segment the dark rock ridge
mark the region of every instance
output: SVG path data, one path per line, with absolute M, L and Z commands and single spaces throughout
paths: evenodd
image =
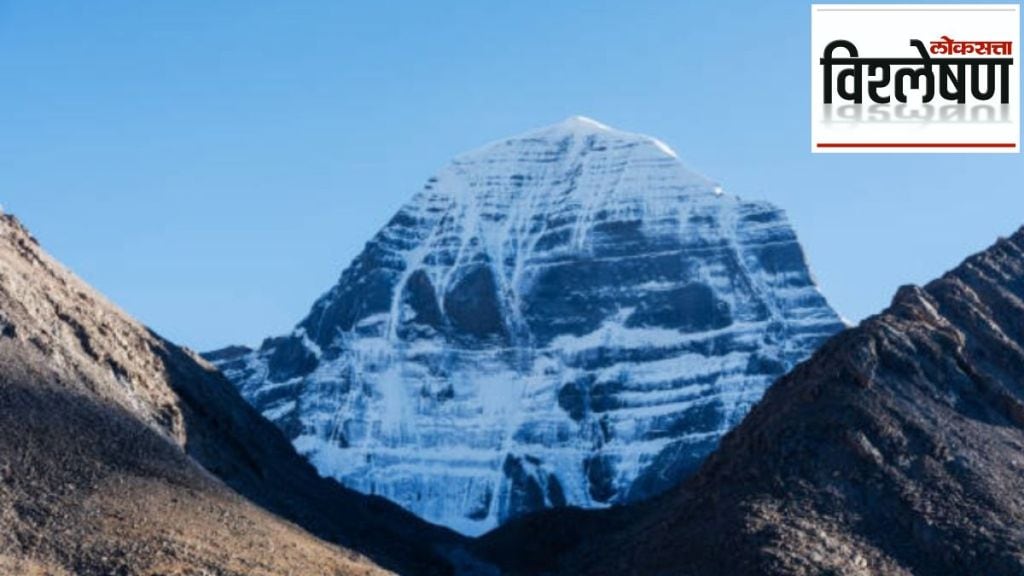
M 815 355 L 771 387 L 761 401 L 688 482 L 651 503 L 595 514 L 576 511 L 527 518 L 486 537 L 481 548 L 506 561 L 510 572 L 535 573 L 556 568 L 567 574 L 809 574 L 1018 575 L 1024 573 L 1024 228 L 924 287 L 903 286 L 887 310 L 830 339 Z
M 362 492 L 385 496 L 429 520 L 475 535 L 524 513 L 552 506 L 570 505 L 595 508 L 645 499 L 670 487 L 695 468 L 774 380 L 843 326 L 812 282 L 801 247 L 781 211 L 768 203 L 742 201 L 684 168 L 671 150 L 653 138 L 614 130 L 586 118 L 571 118 L 562 123 L 501 141 L 455 158 L 381 230 L 291 334 L 266 340 L 257 351 L 219 351 L 209 356 L 263 415 L 276 423 L 320 471 Z
M 0 574 L 176 574 L 261 575 L 300 574 L 383 574 L 387 568 L 404 573 L 445 574 L 452 567 L 434 551 L 435 543 L 451 550 L 458 542 L 454 534 L 425 523 L 383 499 L 368 497 L 321 478 L 275 427 L 257 414 L 218 371 L 195 355 L 164 340 L 127 316 L 46 254 L 13 216 L 0 216 Z

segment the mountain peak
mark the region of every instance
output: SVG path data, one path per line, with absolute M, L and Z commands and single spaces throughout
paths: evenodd
M 457 155 L 449 166 L 438 175 L 441 184 L 432 188 L 445 189 L 451 175 L 461 182 L 466 177 L 480 181 L 514 175 L 524 176 L 531 172 L 546 171 L 557 166 L 567 168 L 593 166 L 610 180 L 626 184 L 630 179 L 617 179 L 622 175 L 633 175 L 645 179 L 653 178 L 664 183 L 670 183 L 686 188 L 686 194 L 709 193 L 721 194 L 721 190 L 714 182 L 684 165 L 673 150 L 662 141 L 647 135 L 620 130 L 584 116 L 571 116 L 559 122 L 491 142 L 475 149 Z M 613 191 L 618 194 L 637 192 L 651 200 L 649 193 L 658 189 L 657 185 L 613 187 Z M 470 189 L 460 183 L 453 192 L 463 197 Z M 471 198 L 486 187 L 472 185 Z M 517 186 L 505 190 L 516 192 Z
M 677 154 L 663 141 L 651 136 L 623 130 L 619 130 L 586 116 L 571 116 L 558 123 L 538 130 L 531 134 L 548 134 L 552 133 L 584 137 L 598 135 L 602 135 L 616 139 L 635 140 L 651 145 L 660 152 L 673 158 L 678 158 Z
M 593 132 L 597 131 L 604 132 L 614 131 L 609 126 L 591 118 L 580 115 L 575 115 L 567 118 L 554 126 L 560 127 L 568 131 L 579 132 Z
M 673 158 L 678 158 L 676 152 L 663 142 L 653 137 L 642 134 L 620 130 L 586 116 L 575 115 L 567 118 L 562 121 L 527 133 L 513 140 L 555 136 L 560 137 L 576 137 L 580 138 L 595 137 L 604 137 L 609 139 L 653 145 L 660 152 Z
M 425 185 L 370 242 L 292 334 L 266 340 L 259 350 L 210 355 L 262 413 L 281 427 L 320 471 L 358 490 L 389 498 L 431 521 L 474 536 L 522 514 L 552 506 L 604 507 L 653 496 L 692 470 L 759 397 L 770 382 L 842 326 L 812 282 L 801 250 L 780 209 L 720 194 L 710 181 L 691 172 L 654 138 L 615 130 L 588 118 L 574 117 L 457 157 Z

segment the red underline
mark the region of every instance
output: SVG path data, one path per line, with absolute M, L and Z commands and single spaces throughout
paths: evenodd
M 815 147 L 822 148 L 1016 148 L 1018 144 L 1012 143 L 817 143 Z

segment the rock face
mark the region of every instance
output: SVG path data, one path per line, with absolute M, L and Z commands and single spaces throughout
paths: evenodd
M 592 508 L 644 499 L 667 489 L 695 468 L 774 380 L 843 326 L 813 284 L 800 246 L 779 208 L 729 196 L 708 180 L 685 169 L 667 146 L 649 137 L 620 132 L 584 118 L 572 118 L 560 124 L 492 144 L 455 158 L 392 218 L 290 335 L 267 339 L 258 350 L 229 349 L 208 355 L 264 415 L 276 423 L 320 471 L 361 492 L 384 496 L 429 520 L 475 535 L 518 515 L 543 508 L 570 505 Z
M 13 216 L 0 216 L 0 574 L 216 574 L 224 576 L 298 574 L 383 574 L 386 567 L 404 573 L 444 574 L 451 568 L 433 552 L 432 543 L 446 541 L 436 529 L 387 501 L 370 498 L 320 477 L 278 430 L 259 416 L 218 371 L 194 354 L 160 338 L 121 311 L 45 253 Z
M 777 383 L 691 479 L 659 500 L 596 517 L 547 515 L 490 538 L 492 550 L 512 550 L 518 546 L 533 546 L 535 553 L 515 552 L 539 563 L 520 561 L 517 569 L 531 574 L 555 567 L 549 562 L 574 539 L 581 545 L 561 560 L 564 574 L 811 574 L 1018 575 L 1024 573 L 1024 268 L 1024 228 L 929 285 L 901 287 L 888 310 L 831 339 L 815 355 Z M 556 533 L 563 541 L 532 542 Z

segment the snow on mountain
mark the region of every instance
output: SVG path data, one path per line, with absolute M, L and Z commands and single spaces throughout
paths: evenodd
M 290 335 L 267 339 L 258 350 L 230 349 L 209 355 L 262 413 L 280 426 L 320 471 L 357 490 L 387 497 L 429 520 L 474 536 L 522 513 L 553 506 L 603 507 L 655 495 L 693 470 L 775 379 L 843 326 L 814 285 L 801 249 L 782 212 L 768 203 L 743 201 L 682 166 L 673 151 L 655 138 L 618 131 L 586 118 L 574 117 L 556 125 L 494 143 L 454 158 L 371 241 Z

